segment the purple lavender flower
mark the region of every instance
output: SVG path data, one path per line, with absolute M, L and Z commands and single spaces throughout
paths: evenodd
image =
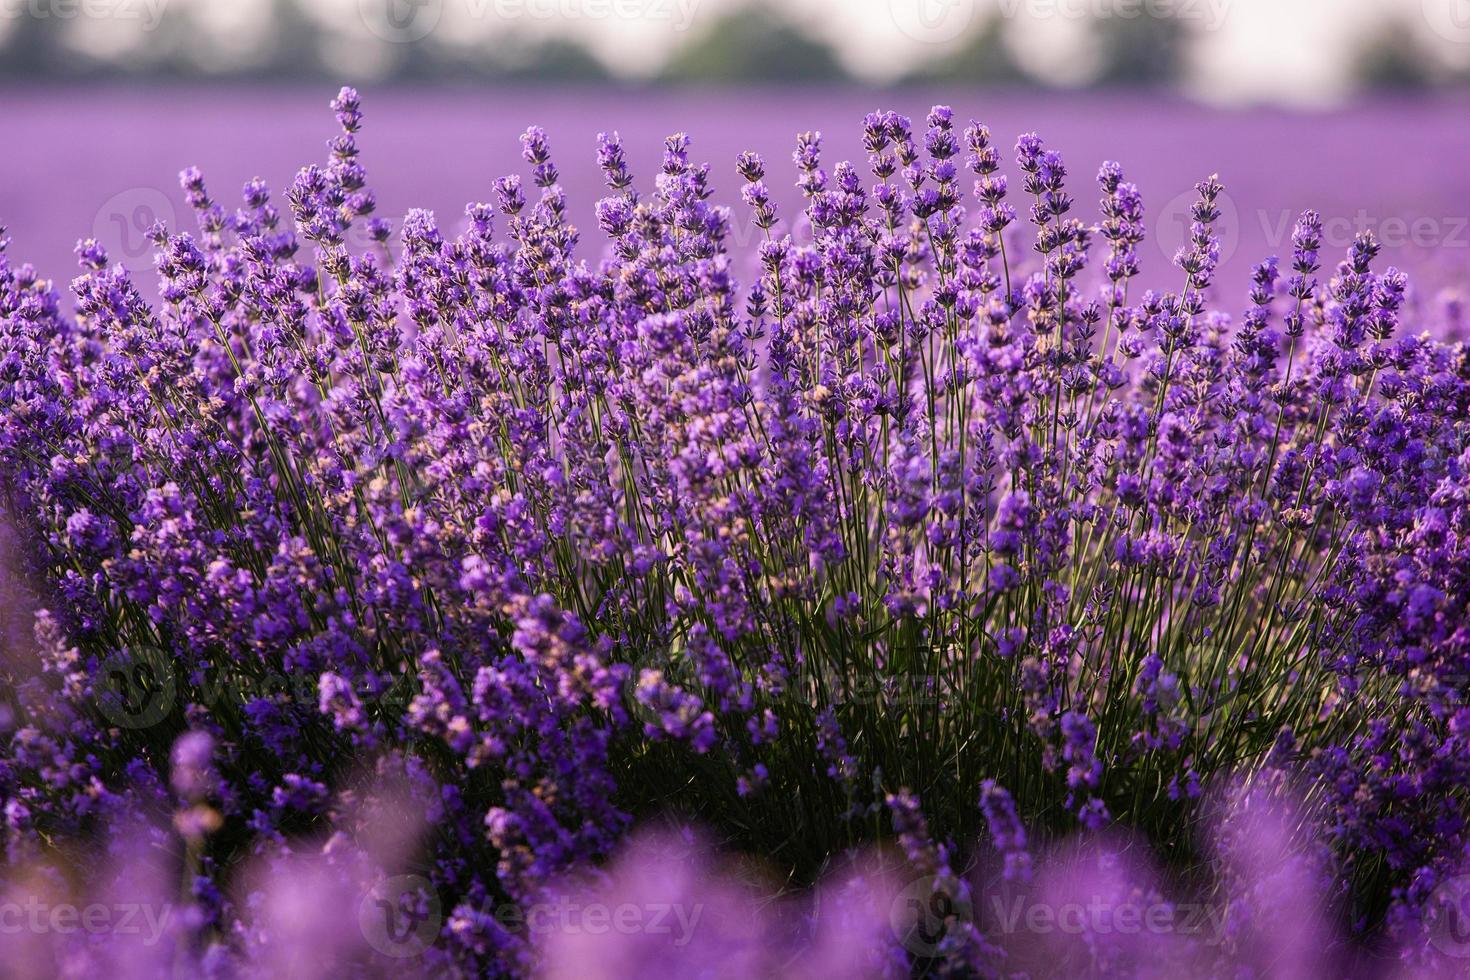
M 1235 776 L 1307 782 L 1319 837 L 1269 836 L 1329 857 L 1281 893 L 1342 900 L 1361 941 L 1395 943 L 1425 964 L 1466 853 L 1470 666 L 1470 375 L 1463 345 L 1418 335 L 1412 291 L 1368 235 L 1326 258 L 1322 217 L 1304 212 L 1288 259 L 1255 267 L 1240 317 L 1216 295 L 1222 184 L 1200 181 L 1170 290 L 1139 287 L 1145 201 L 1116 162 L 1101 166 L 1096 211 L 1069 195 L 1066 161 L 1033 133 L 1017 141 L 1012 174 L 989 130 L 938 105 L 921 120 L 874 111 L 861 124 L 866 165 L 826 158 L 820 134 L 802 134 L 792 157 L 801 210 L 780 215 L 770 188 L 783 178 L 752 152 L 733 161 L 744 209 L 719 206 L 724 186 L 684 133 L 668 137 L 652 179 L 636 182 L 619 136 L 599 134 L 594 155 L 609 193 L 589 211 L 608 240 L 601 251 L 582 241 L 545 132 L 524 132 L 522 173 L 503 176 L 457 227 L 417 209 L 395 231 L 375 214 L 358 93 L 341 90 L 326 159 L 297 173 L 279 206 L 257 179 L 230 212 L 195 167 L 179 177 L 194 229 L 152 228 L 160 292 L 153 303 L 95 241 L 79 242 L 71 305 L 0 242 L 0 500 L 36 640 L 17 645 L 0 622 L 0 808 L 7 865 L 32 867 L 50 847 L 94 845 L 131 813 L 170 814 L 191 918 L 179 948 L 214 958 L 282 970 L 317 926 L 332 956 L 355 962 L 370 951 L 324 911 L 383 877 L 360 785 L 394 773 L 424 824 L 389 850 L 417 882 L 381 907 L 435 925 L 419 938 L 425 970 L 500 975 L 596 958 L 598 949 L 534 934 L 525 915 L 555 886 L 607 860 L 637 821 L 672 806 L 697 815 L 731 848 L 769 857 L 780 880 L 815 880 L 830 859 L 896 838 L 902 881 L 863 880 L 944 914 L 900 919 L 930 939 L 888 942 L 854 968 L 960 974 L 1020 968 L 966 910 L 971 862 L 987 846 L 1003 855 L 1005 888 L 1065 889 L 1043 871 L 1045 848 L 1070 833 L 1135 833 L 1176 854 Z M 1219 847 L 1190 869 L 1253 908 L 1260 860 Z M 1089 935 L 1087 969 L 1127 971 L 1147 950 Z M 247 853 L 278 862 L 282 876 L 239 894 L 228 870 Z M 1241 919 L 1225 959 L 1260 965 L 1279 951 Z M 690 960 L 775 966 L 723 934 Z M 1192 943 L 1164 943 L 1182 970 L 1221 965 Z M 853 964 L 819 942 L 791 962 Z M 1104 875 L 1118 902 L 1148 874 Z

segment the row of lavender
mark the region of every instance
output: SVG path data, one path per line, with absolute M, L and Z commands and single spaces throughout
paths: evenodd
M 329 164 L 299 173 L 283 216 L 259 181 L 228 211 L 191 170 L 181 180 L 199 230 L 154 229 L 161 302 L 151 306 L 96 242 L 82 243 L 73 316 L 47 281 L 0 256 L 0 444 L 4 492 L 42 598 L 35 657 L 12 651 L 0 778 L 10 878 L 59 880 L 58 867 L 143 838 L 185 882 L 185 906 L 168 954 L 237 973 L 288 954 L 261 881 L 241 861 L 288 862 L 320 849 L 306 877 L 364 895 L 413 865 L 390 910 L 430 926 L 412 961 L 439 970 L 529 972 L 550 955 L 524 915 L 627 840 L 630 826 L 676 812 L 731 852 L 763 855 L 791 888 L 882 841 L 898 841 L 867 884 L 922 913 L 883 924 L 861 969 L 997 973 L 1018 956 L 974 914 L 975 895 L 1031 887 L 1054 869 L 1031 849 L 1077 832 L 1133 832 L 1153 846 L 1173 890 L 1230 910 L 1234 939 L 1169 949 L 1199 970 L 1254 962 L 1247 921 L 1265 886 L 1234 887 L 1219 845 L 1233 800 L 1278 801 L 1272 840 L 1314 868 L 1301 885 L 1365 948 L 1434 957 L 1466 857 L 1470 636 L 1470 367 L 1463 347 L 1403 335 L 1404 276 L 1376 270 L 1370 235 L 1324 274 L 1319 219 L 1302 215 L 1288 269 L 1258 265 L 1239 322 L 1213 305 L 1218 181 L 1201 182 L 1175 292 L 1136 289 L 1144 204 L 1115 163 L 1102 167 L 1100 221 L 1076 219 L 1062 160 L 1031 135 L 1017 142 L 1015 195 L 989 133 L 936 106 L 920 130 L 891 112 L 864 121 L 870 183 L 849 163 L 823 168 L 819 135 L 801 135 L 794 158 L 806 211 L 783 224 L 756 155 L 736 162 L 758 254 L 730 255 L 731 210 L 711 205 L 710 173 L 672 136 L 652 191 L 638 191 L 615 134 L 598 140 L 608 192 L 596 211 L 611 250 L 594 265 L 580 258 L 544 133 L 522 137 L 531 186 L 503 177 L 457 239 L 415 211 L 395 238 L 375 211 L 356 143 L 362 110 L 344 89 Z

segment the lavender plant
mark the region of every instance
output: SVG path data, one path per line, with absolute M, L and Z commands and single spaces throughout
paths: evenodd
M 280 210 L 259 180 L 228 210 L 191 168 L 181 178 L 198 230 L 156 228 L 158 303 L 93 241 L 80 242 L 72 314 L 48 280 L 0 255 L 0 482 L 41 596 L 36 658 L 10 650 L 0 785 L 12 868 L 136 813 L 177 814 L 197 934 L 247 949 L 252 909 L 223 897 L 238 855 L 290 849 L 301 834 L 360 831 L 352 810 L 365 771 L 402 782 L 445 923 L 423 955 L 437 969 L 529 971 L 535 944 L 485 908 L 530 903 L 565 869 L 607 856 L 632 825 L 672 812 L 710 828 L 722 847 L 764 855 L 795 883 L 813 881 L 838 855 L 889 838 L 938 900 L 958 901 L 971 862 L 994 852 L 1008 881 L 1029 879 L 1032 844 L 1081 829 L 1132 828 L 1187 877 L 1215 861 L 1193 829 L 1210 790 L 1234 780 L 1290 781 L 1331 844 L 1324 866 L 1342 917 L 1360 933 L 1417 941 L 1435 888 L 1465 864 L 1470 711 L 1461 700 L 1470 657 L 1470 367 L 1465 348 L 1399 329 L 1408 284 L 1365 233 L 1335 266 L 1321 255 L 1321 219 L 1303 213 L 1285 270 L 1274 257 L 1256 266 L 1238 320 L 1216 300 L 1218 179 L 1201 181 L 1173 290 L 1139 289 L 1143 199 L 1114 162 L 1098 171 L 1099 217 L 1079 218 L 1061 157 L 1032 134 L 1015 144 L 1015 195 L 990 132 L 935 106 L 919 128 L 892 111 L 864 119 L 865 165 L 823 166 L 819 134 L 800 135 L 793 160 L 805 208 L 793 223 L 780 217 L 759 155 L 741 154 L 743 214 L 712 204 L 711 169 L 691 162 L 687 136 L 670 136 L 651 188 L 634 181 L 617 134 L 599 135 L 601 259 L 586 258 L 543 131 L 521 137 L 530 179 L 502 177 L 454 236 L 417 210 L 395 235 L 378 216 L 359 153 L 360 99 L 344 88 L 328 162 L 299 172 Z M 999 970 L 983 929 L 950 916 L 943 941 L 906 954 L 913 969 Z M 736 220 L 756 229 L 752 254 L 731 254 Z

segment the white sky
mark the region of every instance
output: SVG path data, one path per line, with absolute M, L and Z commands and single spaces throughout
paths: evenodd
M 1038 73 L 1064 83 L 1085 84 L 1090 58 L 1083 17 L 1096 12 L 1128 15 L 1169 6 L 1191 27 L 1193 62 L 1190 94 L 1210 101 L 1328 103 L 1348 94 L 1349 56 L 1393 22 L 1433 44 L 1444 64 L 1470 65 L 1470 0 L 768 0 L 813 34 L 832 42 L 845 64 L 861 78 L 881 83 L 953 48 L 967 30 L 1000 16 L 1013 54 Z M 344 66 L 368 71 L 391 63 L 391 49 L 375 43 L 373 27 L 391 23 L 453 43 L 481 45 L 519 36 L 570 37 L 584 42 L 618 74 L 630 77 L 652 74 L 673 49 L 749 0 L 307 0 L 312 17 L 342 33 L 330 54 Z M 102 55 L 149 42 L 145 26 L 163 6 L 186 8 L 213 32 L 216 42 L 200 61 L 232 67 L 271 42 L 270 0 L 0 0 L 0 30 L 8 18 L 27 12 L 72 19 L 77 45 Z

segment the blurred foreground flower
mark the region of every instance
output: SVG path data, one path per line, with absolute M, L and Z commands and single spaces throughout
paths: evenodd
M 250 964 L 278 976 L 360 972 L 752 974 L 1050 971 L 1061 961 L 1092 971 L 1357 969 L 1358 955 L 1401 950 L 1420 967 L 1460 952 L 1470 809 L 1470 364 L 1464 345 L 1404 330 L 1410 287 L 1365 233 L 1335 262 L 1311 210 L 1293 228 L 1291 255 L 1256 266 L 1237 317 L 1216 293 L 1222 184 L 1201 180 L 1167 290 L 1142 288 L 1143 197 L 1115 162 L 1099 169 L 1096 220 L 1079 219 L 1062 157 L 1033 133 L 1016 141 L 1010 175 L 990 131 L 936 105 L 922 121 L 878 111 L 863 120 L 864 162 L 826 162 L 820 133 L 800 134 L 792 159 L 805 208 L 786 226 L 757 153 L 734 160 L 749 223 L 711 202 L 716 179 L 675 133 L 649 186 L 638 185 L 617 133 L 598 136 L 600 257 L 581 248 L 545 132 L 522 135 L 526 174 L 496 179 L 452 234 L 428 211 L 412 210 L 396 232 L 378 215 L 361 156 L 361 100 L 344 88 L 326 163 L 300 170 L 279 207 L 258 179 L 227 209 L 192 167 L 180 179 L 196 230 L 155 227 L 157 303 L 95 241 L 80 242 L 70 311 L 51 282 L 0 252 L 0 496 L 35 604 L 35 648 L 0 656 L 0 797 L 7 868 L 43 866 L 68 847 L 87 855 L 137 820 L 156 828 L 185 900 L 172 956 Z M 1221 940 L 1070 937 L 1052 960 L 985 921 L 997 888 L 1058 904 L 1080 885 L 1041 855 L 1080 830 L 1139 842 L 1076 872 L 1106 908 L 1229 899 Z M 759 856 L 786 895 L 819 881 L 817 909 L 757 903 L 715 859 L 628 858 L 606 868 L 633 825 L 673 812 L 734 853 Z M 541 928 L 564 896 L 620 908 L 673 903 L 672 932 Z M 1252 818 L 1212 840 L 1210 805 L 1237 784 L 1291 787 L 1302 818 Z M 843 885 L 846 861 L 888 853 L 884 874 Z M 885 917 L 892 943 L 862 943 Z M 804 944 L 779 938 L 812 918 Z M 384 807 L 367 786 L 396 785 Z

